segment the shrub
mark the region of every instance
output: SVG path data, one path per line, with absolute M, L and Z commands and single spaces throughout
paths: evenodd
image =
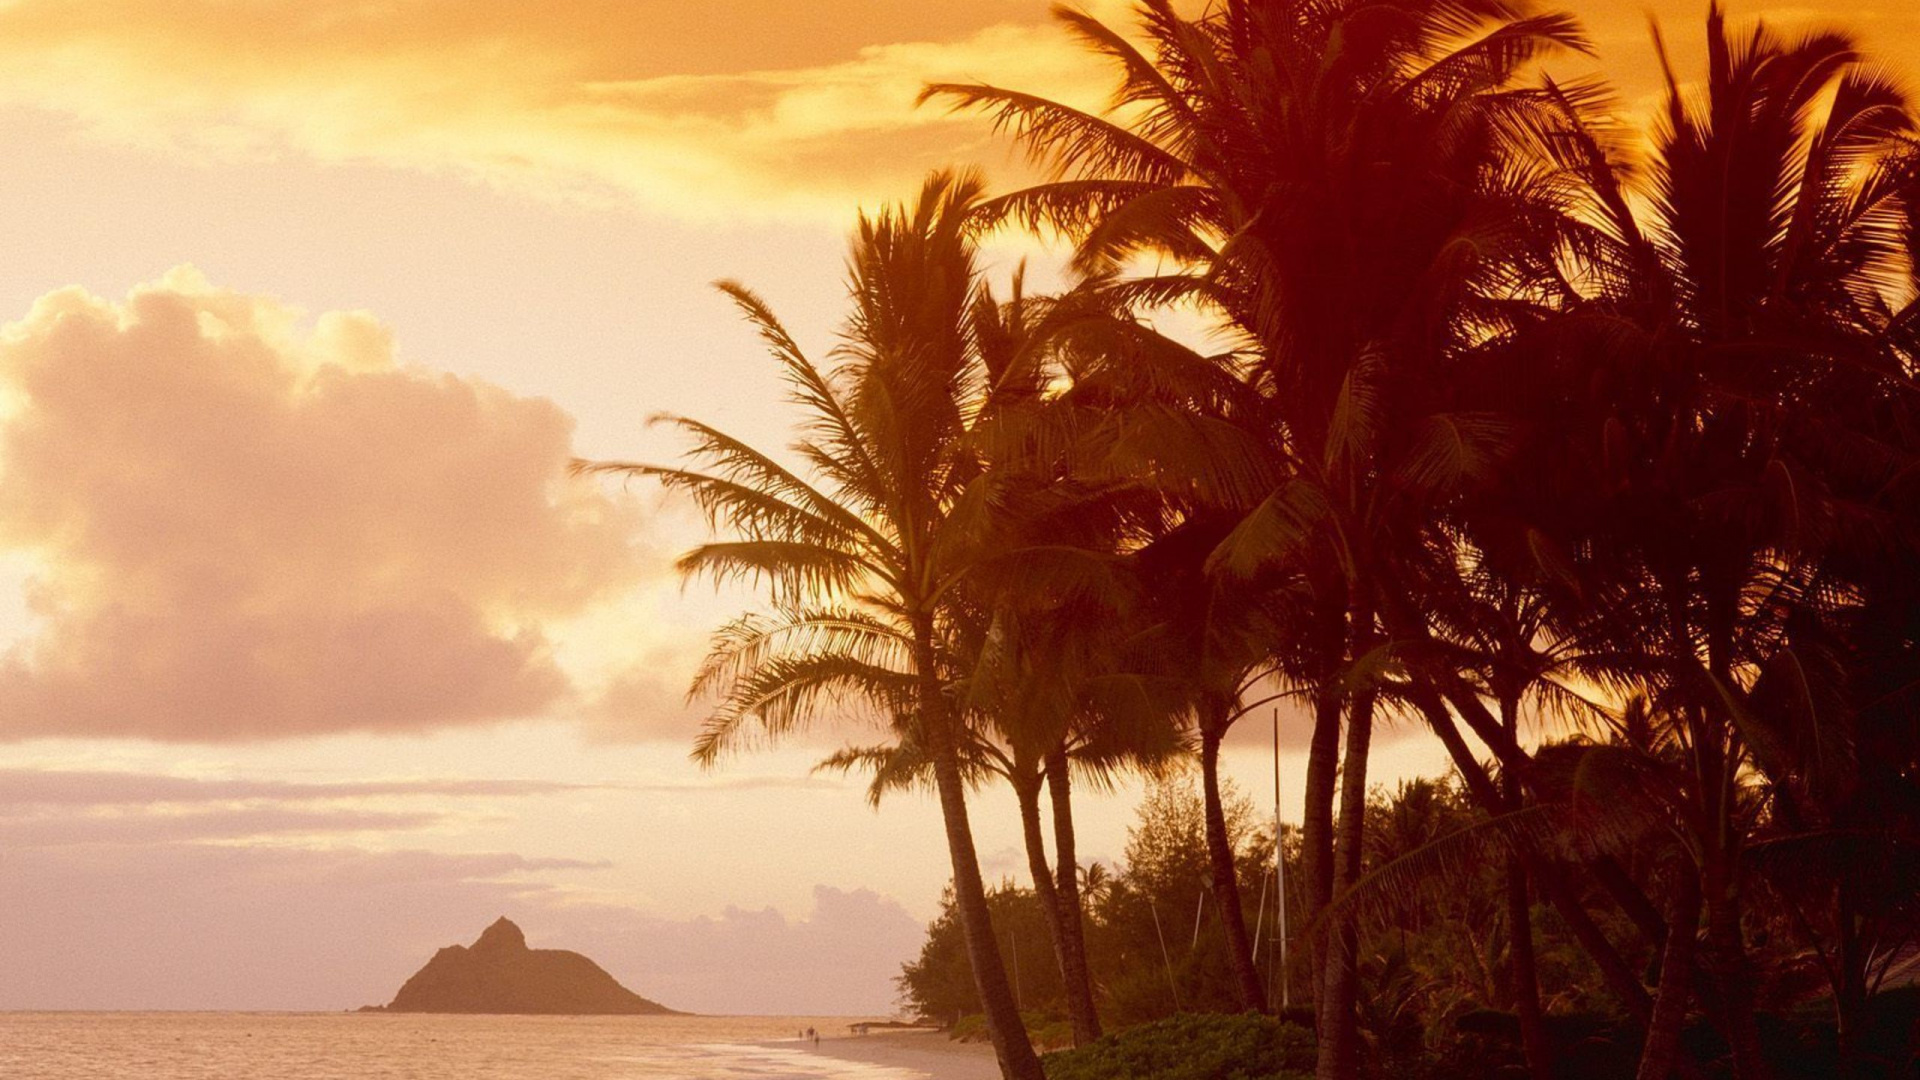
M 1049 1080 L 1291 1080 L 1311 1074 L 1314 1064 L 1314 1045 L 1311 1031 L 1256 1014 L 1184 1014 L 1120 1031 L 1084 1048 L 1047 1054 L 1043 1059 Z
M 1071 1045 L 1073 1038 L 1072 1026 L 1066 1021 L 1036 1013 L 1025 1013 L 1022 1018 L 1030 1039 L 1037 1048 L 1044 1050 L 1054 1049 Z M 989 1042 L 989 1037 L 984 1015 L 970 1014 L 958 1019 L 948 1031 L 949 1039 L 961 1042 Z
M 1029 1020 L 1029 1035 L 1036 1048 L 1044 1051 L 1072 1047 L 1074 1035 L 1071 1023 L 1063 1020 L 1049 1020 L 1036 1025 Z

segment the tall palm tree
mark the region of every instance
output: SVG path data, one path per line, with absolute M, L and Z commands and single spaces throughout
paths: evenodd
M 1796 645 L 1796 624 L 1854 606 L 1852 589 L 1831 578 L 1839 554 L 1872 522 L 1890 447 L 1867 426 L 1873 407 L 1906 394 L 1907 377 L 1884 332 L 1905 289 L 1906 138 L 1914 123 L 1901 93 L 1861 59 L 1849 37 L 1825 31 L 1787 39 L 1758 24 L 1736 33 L 1716 5 L 1707 16 L 1708 74 L 1702 91 L 1690 94 L 1669 67 L 1666 109 L 1647 170 L 1649 197 L 1638 212 L 1620 172 L 1598 156 L 1585 175 L 1606 222 L 1591 295 L 1575 304 L 1556 350 L 1576 360 L 1567 382 L 1606 391 L 1563 406 L 1548 424 L 1598 466 L 1584 495 L 1582 549 L 1595 554 L 1591 652 L 1642 660 L 1639 676 L 1657 715 L 1671 717 L 1687 762 L 1682 821 L 1704 912 L 1706 960 L 1739 1076 L 1768 1075 L 1753 1014 L 1753 974 L 1742 929 L 1747 838 L 1758 822 L 1748 787 L 1776 755 L 1757 718 L 1783 683 L 1804 687 L 1815 665 Z
M 1198 755 L 1211 888 L 1221 919 L 1228 959 L 1241 1008 L 1261 1012 L 1267 1008 L 1265 979 L 1256 967 L 1240 894 L 1240 875 L 1225 813 L 1220 766 L 1223 742 L 1238 720 L 1291 694 L 1288 685 L 1299 682 L 1298 665 L 1282 652 L 1309 601 L 1297 581 L 1273 574 L 1258 582 L 1224 582 L 1206 573 L 1206 561 L 1232 523 L 1230 517 L 1197 513 L 1146 545 L 1132 557 L 1147 594 L 1147 610 L 1154 626 L 1137 644 L 1165 694 L 1176 700 L 1191 726 Z
M 965 769 L 966 717 L 954 700 L 953 633 L 968 574 L 987 554 L 982 544 L 993 481 L 969 435 L 995 407 L 995 382 L 985 368 L 977 317 L 990 310 L 966 221 L 984 192 L 977 174 L 935 173 L 913 204 L 861 217 L 849 260 L 853 308 L 830 368 L 814 364 L 756 295 L 737 285 L 723 286 L 767 341 L 805 415 L 804 437 L 794 448 L 805 475 L 721 431 L 689 418 L 669 421 L 692 438 L 695 468 L 671 468 L 620 462 L 582 465 L 585 472 L 652 478 L 692 496 L 722 536 L 682 556 L 683 574 L 757 584 L 775 605 L 772 614 L 748 615 L 721 630 L 695 687 L 720 699 L 696 745 L 694 757 L 708 764 L 755 736 L 776 737 L 845 708 L 865 707 L 925 749 L 944 820 L 955 894 L 973 974 L 1002 1074 L 1018 1080 L 1041 1080 L 1041 1067 L 1025 1032 L 992 927 L 969 820 Z
M 1578 721 L 1604 715 L 1604 709 L 1580 683 L 1582 656 L 1576 639 L 1553 621 L 1580 606 L 1571 569 L 1557 552 L 1542 558 L 1543 535 L 1511 528 L 1531 504 L 1530 494 L 1518 497 L 1521 507 L 1476 506 L 1464 517 L 1492 519 L 1506 528 L 1473 521 L 1471 538 L 1463 538 L 1459 577 L 1436 584 L 1435 629 L 1453 655 L 1451 662 L 1474 675 L 1482 695 L 1495 703 L 1502 730 L 1518 744 L 1524 711 L 1539 719 Z M 1530 1073 L 1541 1080 L 1553 1074 L 1552 1050 L 1541 1006 L 1530 908 L 1532 887 L 1526 860 L 1509 851 L 1505 858 L 1504 902 L 1509 934 L 1507 991 L 1518 1020 Z M 1517 769 L 1505 768 L 1498 777 L 1501 793 L 1513 808 L 1526 804 L 1526 788 Z M 1499 498 L 1514 501 L 1518 492 L 1505 489 Z
M 1110 788 L 1122 768 L 1156 771 L 1183 746 L 1173 717 L 1177 706 L 1155 687 L 1153 677 L 1119 670 L 1113 661 L 1128 652 L 1118 639 L 1126 631 L 1123 614 L 1081 601 L 1022 613 L 1012 604 L 997 610 L 990 625 L 978 619 L 961 638 L 967 662 L 956 696 L 977 719 L 966 727 L 970 738 L 963 755 L 973 780 L 1003 779 L 1015 793 L 1033 890 L 1045 915 L 1077 1046 L 1102 1036 L 1084 937 L 1085 914 L 1078 872 L 1071 798 L 1074 772 L 1101 789 Z M 820 763 L 821 770 L 870 772 L 869 799 L 877 806 L 887 793 L 932 783 L 931 763 L 920 744 L 904 741 L 893 744 L 843 748 Z M 1050 867 L 1041 812 L 1044 797 L 1052 816 L 1055 859 Z
M 1145 52 L 1119 32 L 1083 14 L 1058 8 L 1059 18 L 1122 74 L 1113 115 L 1097 116 L 1025 93 L 981 85 L 935 86 L 928 93 L 989 112 L 1055 172 L 1055 179 L 997 201 L 991 212 L 1067 231 L 1085 270 L 1115 272 L 1147 252 L 1172 262 L 1174 272 L 1121 281 L 1115 288 L 1141 301 L 1196 300 L 1225 316 L 1253 346 L 1249 379 L 1273 404 L 1268 443 L 1290 465 L 1291 477 L 1246 514 L 1215 560 L 1219 570 L 1243 573 L 1275 563 L 1337 566 L 1335 617 L 1317 621 L 1324 653 L 1341 659 L 1321 674 L 1326 681 L 1381 645 L 1387 609 L 1407 609 L 1408 563 L 1432 558 L 1431 509 L 1485 474 L 1504 432 L 1485 418 L 1450 411 L 1436 398 L 1457 355 L 1502 327 L 1518 238 L 1555 220 L 1532 172 L 1508 167 L 1502 139 L 1513 116 L 1542 108 L 1538 95 L 1513 89 L 1517 73 L 1547 49 L 1584 45 L 1572 20 L 1504 0 L 1229 0 L 1189 19 L 1168 0 L 1149 0 L 1140 7 Z M 1322 686 L 1310 770 L 1306 857 L 1312 867 L 1335 866 L 1330 806 L 1340 695 Z M 1329 966 L 1320 1016 L 1323 1077 L 1348 1076 L 1354 1068 L 1353 963 L 1344 957 Z M 1364 791 L 1366 698 L 1350 712 L 1348 784 Z M 1310 881 L 1346 877 L 1357 871 L 1359 815 L 1350 813 L 1349 874 L 1310 873 Z

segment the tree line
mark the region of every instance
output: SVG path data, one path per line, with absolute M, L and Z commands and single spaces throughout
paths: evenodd
M 1629 124 L 1604 77 L 1556 79 L 1553 61 L 1593 49 L 1577 19 L 1512 0 L 1224 0 L 1196 13 L 1146 0 L 1124 27 L 1063 7 L 1054 14 L 1116 77 L 1109 109 L 1087 112 L 1022 89 L 970 84 L 928 86 L 926 100 L 986 117 L 1041 168 L 1041 181 L 997 194 L 970 168 L 935 173 L 912 200 L 859 218 L 848 260 L 850 310 L 832 353 L 810 358 L 753 291 L 724 285 L 785 374 L 802 432 L 787 454 L 768 454 L 694 418 L 667 418 L 690 442 L 684 464 L 581 463 L 583 472 L 652 478 L 698 503 L 714 534 L 679 562 L 687 576 L 751 584 L 766 603 L 718 630 L 692 689 L 716 702 L 693 753 L 703 762 L 808 725 L 863 716 L 883 738 L 828 760 L 873 775 L 873 794 L 924 786 L 939 800 L 953 872 L 952 916 L 1003 1075 L 1039 1080 L 970 831 L 968 801 L 1001 781 L 1018 797 L 1030 871 L 1074 1040 L 1104 1032 L 1071 814 L 1076 789 L 1197 759 L 1207 865 L 1234 1008 L 1270 1011 L 1219 776 L 1221 741 L 1239 720 L 1280 697 L 1312 717 L 1295 937 L 1323 1080 L 1378 1067 L 1362 1031 L 1361 979 L 1382 898 L 1467 866 L 1481 868 L 1509 940 L 1496 973 L 1533 1078 L 1557 1075 L 1534 923 L 1547 918 L 1637 1037 L 1637 1077 L 1777 1074 L 1766 1030 L 1786 968 L 1818 981 L 1844 1072 L 1862 1075 L 1870 1002 L 1914 930 L 1920 519 L 1914 368 L 1920 349 L 1920 148 L 1911 101 L 1841 30 L 1788 35 L 1707 13 L 1707 71 L 1682 78 L 1655 33 L 1666 89 L 1651 126 Z M 1387 860 L 1369 860 L 1368 755 L 1376 726 L 1416 723 L 1446 749 L 1458 780 L 1458 828 Z M 1071 285 L 1042 295 L 984 272 L 979 244 L 1008 229 L 1071 247 Z M 1213 328 L 1206 345 L 1165 329 L 1196 312 Z

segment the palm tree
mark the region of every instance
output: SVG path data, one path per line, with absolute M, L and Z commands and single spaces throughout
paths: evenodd
M 694 687 L 720 700 L 695 746 L 695 758 L 709 764 L 755 736 L 776 737 L 847 707 L 866 707 L 925 750 L 944 817 L 955 894 L 973 974 L 1002 1073 L 1017 1080 L 1041 1080 L 1041 1068 L 1022 1024 L 993 930 L 969 822 L 965 772 L 966 717 L 954 700 L 953 632 L 966 577 L 980 561 L 993 482 L 968 434 L 993 410 L 995 386 L 980 352 L 977 315 L 991 309 L 966 225 L 984 190 L 974 174 L 935 173 L 912 204 L 861 217 L 849 262 L 853 310 L 829 369 L 811 362 L 760 299 L 740 285 L 723 286 L 767 341 L 805 415 L 805 436 L 794 448 L 808 476 L 695 419 L 669 420 L 693 439 L 694 469 L 617 463 L 583 464 L 585 472 L 652 478 L 691 495 L 722 535 L 680 559 L 682 574 L 748 582 L 765 590 L 774 612 L 744 617 L 721 630 Z
M 1576 638 L 1554 624 L 1555 617 L 1579 608 L 1579 596 L 1570 572 L 1558 554 L 1542 558 L 1543 536 L 1501 537 L 1497 529 L 1480 528 L 1472 540 L 1464 540 L 1459 578 L 1438 584 L 1435 625 L 1439 637 L 1456 653 L 1451 662 L 1475 675 L 1482 695 L 1496 703 L 1501 729 L 1518 744 L 1523 711 L 1530 707 L 1535 716 L 1574 721 L 1606 715 L 1580 684 L 1581 665 L 1592 658 L 1581 655 Z M 1538 1080 L 1553 1075 L 1552 1052 L 1540 1000 L 1530 905 L 1532 886 L 1526 860 L 1513 851 L 1505 854 L 1504 903 L 1510 939 L 1508 954 L 1508 993 L 1519 1021 L 1528 1070 Z M 1512 807 L 1524 806 L 1527 794 L 1518 769 L 1506 768 L 1498 778 L 1502 795 Z M 1492 510 L 1484 504 L 1468 515 L 1507 522 L 1521 519 L 1521 508 Z M 1584 673 L 1598 674 L 1590 663 Z
M 1788 41 L 1759 26 L 1734 34 L 1716 5 L 1707 15 L 1708 77 L 1700 95 L 1687 93 L 1669 67 L 1666 111 L 1648 170 L 1648 208 L 1637 212 L 1622 169 L 1592 141 L 1570 156 L 1599 222 L 1587 293 L 1574 298 L 1566 319 L 1545 328 L 1559 400 L 1541 410 L 1542 426 L 1572 450 L 1539 457 L 1589 462 L 1585 478 L 1561 477 L 1562 498 L 1548 501 L 1572 550 L 1586 551 L 1589 607 L 1579 646 L 1643 689 L 1687 762 L 1673 796 L 1705 919 L 1704 955 L 1739 1076 L 1768 1075 L 1754 1018 L 1753 973 L 1742 928 L 1747 839 L 1763 819 L 1750 791 L 1755 777 L 1785 770 L 1758 719 L 1787 691 L 1805 699 L 1813 664 L 1795 627 L 1855 607 L 1853 584 L 1834 579 L 1835 559 L 1876 519 L 1891 464 L 1909 453 L 1870 428 L 1908 381 L 1885 331 L 1896 321 L 1889 303 L 1905 290 L 1906 138 L 1913 123 L 1900 93 L 1864 64 L 1847 36 L 1821 32 Z
M 1179 699 L 1183 712 L 1190 717 L 1198 751 L 1211 888 L 1222 922 L 1229 963 L 1242 1009 L 1266 1011 L 1265 980 L 1255 964 L 1240 892 L 1240 878 L 1222 796 L 1220 760 L 1223 741 L 1237 720 L 1285 695 L 1272 687 L 1281 670 L 1274 649 L 1297 617 L 1289 603 L 1297 603 L 1297 592 L 1271 583 L 1231 587 L 1206 575 L 1204 564 L 1226 529 L 1221 520 L 1195 516 L 1155 540 L 1133 556 L 1147 589 L 1155 627 L 1141 642 L 1163 686 Z
M 1116 669 L 1114 659 L 1124 654 L 1125 616 L 1083 597 L 1039 611 L 1020 612 L 1015 601 L 997 608 L 990 623 L 976 618 L 959 637 L 967 664 L 956 695 L 973 717 L 964 757 L 971 780 L 1004 779 L 1016 796 L 1033 890 L 1045 914 L 1077 1046 L 1102 1036 L 1084 937 L 1085 914 L 1076 863 L 1071 791 L 1075 771 L 1102 790 L 1110 788 L 1121 769 L 1155 771 L 1182 747 L 1170 703 L 1162 702 L 1150 678 Z M 887 793 L 931 783 L 931 763 L 918 743 L 903 741 L 889 745 L 844 748 L 822 761 L 817 769 L 870 772 L 869 799 L 876 807 Z M 1042 818 L 1043 794 L 1051 811 L 1056 858 L 1050 867 Z
M 1381 624 L 1392 608 L 1421 618 L 1408 567 L 1437 555 L 1429 529 L 1436 507 L 1485 475 L 1505 433 L 1488 419 L 1449 411 L 1437 399 L 1451 361 L 1501 327 L 1520 236 L 1556 220 L 1535 173 L 1507 167 L 1503 137 L 1515 116 L 1542 109 L 1540 96 L 1512 89 L 1516 74 L 1543 50 L 1584 44 L 1571 19 L 1500 0 L 1231 0 L 1189 20 L 1167 0 L 1148 0 L 1140 9 L 1148 52 L 1088 15 L 1058 9 L 1059 18 L 1122 73 L 1115 115 L 1096 116 L 1026 93 L 982 85 L 935 86 L 928 93 L 989 112 L 1051 169 L 1055 179 L 997 201 L 988 212 L 1064 230 L 1078 241 L 1078 263 L 1089 272 L 1115 272 L 1144 252 L 1172 261 L 1174 272 L 1118 281 L 1113 288 L 1140 301 L 1196 300 L 1225 316 L 1253 347 L 1248 379 L 1273 405 L 1266 443 L 1290 466 L 1290 478 L 1250 511 L 1217 552 L 1216 569 L 1240 575 L 1275 564 L 1334 568 L 1332 617 L 1314 621 L 1321 654 L 1340 658 L 1321 670 L 1306 822 L 1306 855 L 1321 902 L 1358 869 L 1360 815 L 1348 812 L 1346 874 L 1327 874 L 1337 852 L 1329 812 L 1340 700 L 1333 680 L 1409 623 Z M 1352 960 L 1336 956 L 1322 994 L 1322 1076 L 1345 1076 L 1353 1071 Z M 1348 785 L 1363 792 L 1371 698 L 1357 696 L 1349 707 Z

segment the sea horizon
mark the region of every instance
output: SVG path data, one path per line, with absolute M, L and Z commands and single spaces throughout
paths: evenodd
M 812 1016 L 698 1017 L 243 1011 L 0 1010 L 0 1075 L 38 1080 L 90 1080 L 137 1075 L 145 1080 L 246 1080 L 256 1077 L 297 1076 L 305 1080 L 360 1080 L 397 1076 L 421 1080 L 898 1080 L 924 1080 L 929 1070 L 842 1059 L 797 1035 L 815 1029 L 826 1039 L 851 1041 L 842 1024 L 856 1018 Z
M 542 1019 L 649 1020 L 678 1017 L 682 1018 L 755 1020 L 797 1018 L 801 1019 L 894 1022 L 930 1029 L 934 1025 L 915 1025 L 901 1017 L 858 1013 L 839 1014 L 739 1013 L 677 1011 L 666 1016 L 580 1013 L 516 1013 L 393 1011 L 383 1007 L 323 1008 L 288 1009 L 284 1008 L 40 1008 L 0 1007 L 0 1015 L 272 1015 L 299 1016 L 322 1015 L 417 1016 L 494 1016 Z

